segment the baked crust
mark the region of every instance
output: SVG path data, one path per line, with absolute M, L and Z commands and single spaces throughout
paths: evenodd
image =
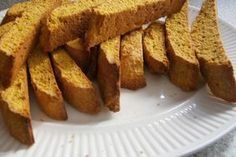
M 97 77 L 101 93 L 105 106 L 109 108 L 110 111 L 117 112 L 120 110 L 120 36 L 117 37 L 109 40 L 105 42 L 100 45 L 98 61 L 98 75 Z
M 201 71 L 212 93 L 216 96 L 225 100 L 235 102 L 236 100 L 236 84 L 234 76 L 232 64 L 227 56 L 222 43 L 219 31 L 217 11 L 217 5 L 215 0 L 206 0 L 203 4 L 200 13 L 197 17 L 193 24 L 192 32 L 191 34 L 194 45 L 195 50 L 200 64 Z

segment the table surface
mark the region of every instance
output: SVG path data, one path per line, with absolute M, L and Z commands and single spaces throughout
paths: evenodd
M 191 156 L 192 157 L 232 157 L 236 156 L 236 129 L 235 129 L 217 141 L 213 144 L 205 148 L 199 152 Z M 236 8 L 236 0 L 218 0 L 218 4 L 219 16 L 227 22 L 232 25 L 236 28 Z M 25 1 L 23 0 L 0 0 L 0 10 L 6 9 L 7 8 L 12 4 L 16 2 Z M 192 5 L 200 8 L 201 4 L 202 4 L 202 0 L 190 0 L 190 4 Z

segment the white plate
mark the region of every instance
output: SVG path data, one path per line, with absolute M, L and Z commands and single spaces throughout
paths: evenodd
M 185 93 L 170 83 L 167 77 L 163 76 L 156 76 L 152 75 L 147 72 L 146 75 L 147 83 L 147 87 L 137 91 L 122 90 L 121 95 L 121 111 L 118 113 L 110 113 L 105 110 L 98 115 L 94 116 L 86 115 L 78 112 L 67 104 L 66 105 L 69 117 L 67 122 L 54 121 L 46 117 L 39 109 L 35 101 L 31 91 L 31 107 L 33 123 L 33 129 L 36 143 L 32 146 L 28 148 L 22 145 L 9 136 L 1 118 L 0 127 L 0 155 L 10 156 L 15 155 L 22 157 L 35 156 L 39 157 L 44 156 L 59 156 L 63 157 L 67 156 L 92 157 L 116 157 L 159 156 L 176 156 L 190 154 L 199 150 L 222 136 L 231 130 L 236 125 L 236 107 L 218 99 L 209 94 L 207 87 L 203 87 L 195 92 Z M 224 46 L 236 70 L 236 29 L 220 19 L 220 25 Z M 197 9 L 191 7 L 190 16 L 192 21 L 197 13 Z M 1 12 L 0 15 L 3 16 L 5 12 Z

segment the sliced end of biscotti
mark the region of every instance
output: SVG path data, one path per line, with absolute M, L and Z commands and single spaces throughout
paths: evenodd
M 169 58 L 170 62 L 169 76 L 171 81 L 177 86 L 186 91 L 193 90 L 197 88 L 199 80 L 199 66 L 198 61 L 195 55 L 195 51 L 193 50 L 188 21 L 188 1 L 186 1 L 186 2 L 179 13 L 174 14 L 167 18 L 166 23 L 166 36 L 167 54 Z
M 169 68 L 169 61 L 166 54 L 165 41 L 165 32 L 164 25 L 160 24 L 161 23 L 154 22 L 147 28 L 145 29 L 143 37 L 143 41 L 144 57 L 146 63 L 150 71 L 154 73 L 162 74 L 167 72 Z
M 84 43 L 83 39 L 79 38 L 77 38 L 77 39 L 66 43 L 65 47 L 67 51 L 74 60 L 80 67 L 83 71 L 86 71 L 88 67 L 90 58 L 90 51 L 87 51 L 84 45 Z
M 121 57 L 121 87 L 133 90 L 135 90 L 143 87 L 146 86 L 146 83 L 144 75 L 144 64 L 143 55 L 142 36 L 142 31 L 143 30 L 140 29 L 133 31 L 123 36 L 121 40 L 121 53 L 120 51 Z
M 33 52 L 31 56 L 29 57 L 28 62 L 28 66 L 32 85 L 39 105 L 44 112 L 45 113 L 50 117 L 57 120 L 65 120 L 67 119 L 67 115 L 63 101 L 63 98 L 60 90 L 57 84 L 51 65 L 50 60 L 47 53 L 42 52 L 39 48 L 38 48 L 33 51 Z
M 29 101 L 28 88 L 27 77 L 26 66 L 24 65 L 20 70 L 15 80 L 12 85 L 8 88 L 0 91 L 1 101 L 1 106 L 3 119 L 5 123 L 10 134 L 16 139 L 22 143 L 28 145 L 30 145 L 34 143 L 34 139 L 32 130 L 31 121 L 30 110 Z
M 99 86 L 101 93 L 105 106 L 109 108 L 110 111 L 117 112 L 120 110 L 120 36 L 117 37 L 109 40 L 101 44 L 100 43 L 98 62 L 98 80 Z
M 52 53 L 52 58 L 55 74 L 64 97 L 68 102 L 78 110 L 85 113 L 94 114 L 99 112 L 100 110 L 100 103 L 98 95 L 95 88 L 93 84 L 86 76 L 73 60 L 67 53 L 64 49 L 58 49 Z

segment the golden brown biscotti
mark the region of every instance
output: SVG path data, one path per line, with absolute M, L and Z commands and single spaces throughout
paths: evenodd
M 192 33 L 191 33 L 198 60 L 199 60 L 201 71 L 209 87 L 214 95 L 223 99 L 234 102 L 236 101 L 236 84 L 234 76 L 232 64 L 227 56 L 222 43 L 220 36 L 217 17 L 217 7 L 216 0 L 206 0 L 202 7 L 200 13 L 197 17 L 193 24 Z
M 117 112 L 120 110 L 120 36 L 115 38 L 114 38 L 100 44 L 99 54 L 98 61 L 98 77 L 97 75 L 99 86 L 104 103 L 105 106 L 109 108 L 110 111 Z
M 150 71 L 154 73 L 162 74 L 168 72 L 169 66 L 169 61 L 166 54 L 165 41 L 165 30 L 164 25 L 156 22 L 154 22 L 144 31 L 143 40 L 144 58 L 147 65 Z
M 90 58 L 90 51 L 87 51 L 84 45 L 84 43 L 83 39 L 79 38 L 78 38 L 74 40 L 66 43 L 65 47 L 67 51 L 70 55 L 85 73 L 86 69 L 87 70 L 89 64 Z
M 94 46 L 109 39 L 109 38 L 113 38 L 119 35 L 122 35 L 130 31 L 140 27 L 144 24 L 155 20 L 159 18 L 173 13 L 173 9 L 175 11 L 179 10 L 185 0 L 179 0 L 177 5 L 169 0 L 112 0 L 107 0 L 106 3 L 103 3 L 94 8 L 89 25 L 89 28 L 86 34 L 86 44 L 89 48 Z
M 10 22 L 8 23 L 7 23 L 3 25 L 0 26 L 0 38 L 7 32 L 10 30 L 14 23 L 15 22 Z
M 14 23 L 10 30 L 3 35 L 0 40 L 0 71 L 1 75 L 0 76 L 0 80 L 1 84 L 5 87 L 9 86 L 13 81 L 20 68 L 25 62 L 30 51 L 33 49 L 38 38 L 38 35 L 40 31 L 41 21 L 52 9 L 61 4 L 61 2 L 57 0 L 53 0 L 42 3 L 35 3 L 35 5 L 24 12 L 21 18 L 17 18 Z
M 67 119 L 67 115 L 64 104 L 62 94 L 57 84 L 53 71 L 49 57 L 47 53 L 41 52 L 43 51 L 39 49 L 41 48 L 36 48 L 31 55 L 28 60 L 28 67 L 30 75 L 31 81 L 32 86 L 38 102 L 40 107 L 43 111 L 45 113 L 50 117 L 57 120 L 65 120 Z
M 28 1 L 24 2 L 20 2 L 13 5 L 9 8 L 4 18 L 3 19 L 1 24 L 5 24 L 11 21 L 14 21 L 17 17 L 21 17 L 24 11 L 28 9 L 30 6 L 31 8 L 32 3 L 31 1 Z
M 169 76 L 171 81 L 177 86 L 184 90 L 188 91 L 196 89 L 198 85 L 199 79 L 199 65 L 192 46 L 191 38 L 188 21 L 188 1 L 186 1 L 180 12 L 172 15 L 166 20 L 166 37 L 167 43 L 166 41 L 167 49 L 167 54 L 169 58 L 170 62 Z
M 22 16 L 23 12 L 26 11 L 26 10 L 34 5 L 35 4 L 31 2 L 40 2 L 51 1 L 49 0 L 30 0 L 32 1 L 20 2 L 15 4 L 10 7 L 7 12 L 1 24 L 3 24 L 7 23 L 11 21 L 13 21 L 17 18 Z M 73 2 L 78 0 L 62 0 L 61 0 L 63 5 L 64 4 L 71 3 L 73 1 Z
M 144 75 L 144 65 L 143 54 L 142 37 L 142 33 L 143 33 L 141 29 L 139 29 L 131 32 L 122 37 L 121 42 L 121 53 L 120 51 L 121 59 L 120 63 L 121 67 L 121 87 L 133 90 L 146 86 L 146 83 Z
M 66 4 L 61 6 L 57 8 L 53 11 L 52 12 L 45 23 L 42 29 L 42 33 L 40 38 L 41 40 L 41 47 L 42 45 L 44 51 L 52 51 L 56 48 L 65 44 L 70 41 L 83 36 L 84 32 L 87 30 L 91 12 L 92 12 L 92 7 L 93 7 L 101 3 L 106 0 L 79 0 L 81 1 L 70 4 Z
M 28 90 L 27 76 L 26 65 L 23 65 L 18 73 L 16 78 L 12 85 L 8 88 L 0 91 L 1 101 L 1 107 L 3 119 L 5 123 L 10 134 L 16 139 L 22 143 L 28 145 L 30 145 L 34 143 L 34 139 L 32 130 L 31 119 L 30 108 Z
M 93 114 L 98 113 L 100 110 L 100 104 L 98 95 L 94 86 L 92 83 L 86 76 L 73 60 L 66 52 L 64 49 L 59 49 L 53 52 L 52 53 L 52 58 L 55 74 L 64 97 L 67 101 L 79 111 L 86 113 Z

